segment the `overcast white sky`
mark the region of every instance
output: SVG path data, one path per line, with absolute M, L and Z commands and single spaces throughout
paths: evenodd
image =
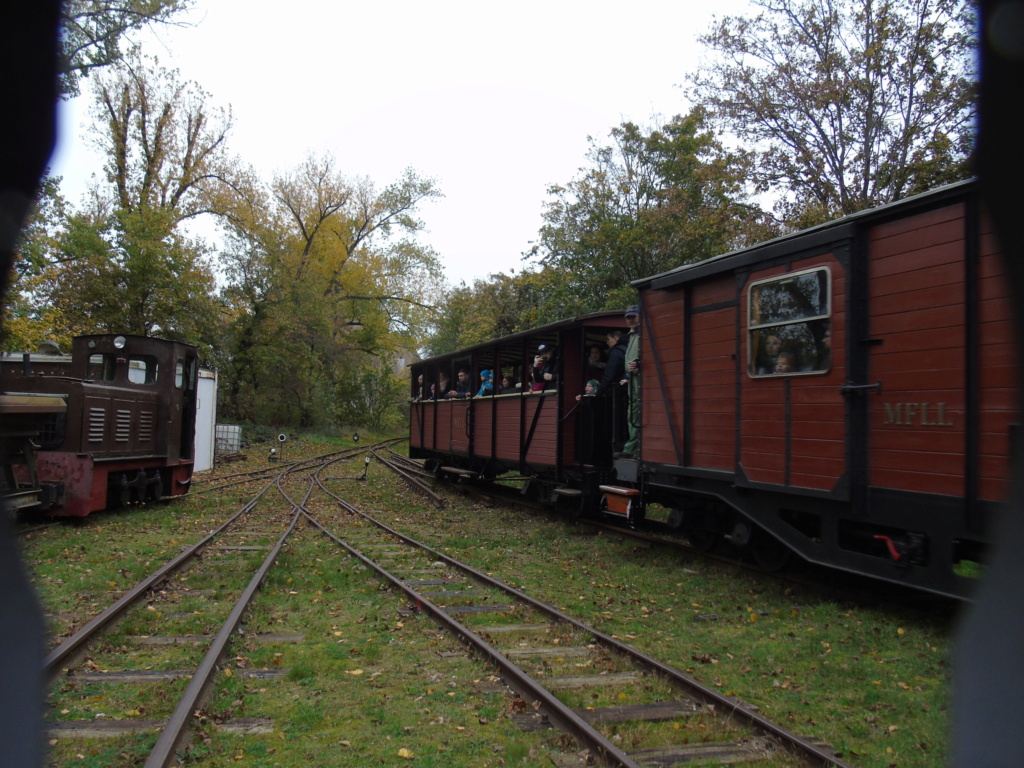
M 522 267 L 521 255 L 536 237 L 547 185 L 568 182 L 584 164 L 588 135 L 605 140 L 610 129 L 627 119 L 646 126 L 689 110 L 681 85 L 697 65 L 700 52 L 695 37 L 707 30 L 713 15 L 746 13 L 748 0 L 720 0 L 715 3 L 644 0 L 614 3 L 591 0 L 548 0 L 503 4 L 459 0 L 368 2 L 308 0 L 200 0 L 186 18 L 196 26 L 162 30 L 144 38 L 144 50 L 210 93 L 210 104 L 232 108 L 235 121 L 228 148 L 268 179 L 299 164 L 308 153 L 334 153 L 339 170 L 349 177 L 368 176 L 382 189 L 408 167 L 436 180 L 445 198 L 426 204 L 421 211 L 430 231 L 422 238 L 440 254 L 452 284 Z M 64 194 L 78 204 L 91 175 L 100 171 L 102 160 L 88 147 L 88 94 L 63 108 L 60 142 L 52 163 L 53 173 L 64 176 Z

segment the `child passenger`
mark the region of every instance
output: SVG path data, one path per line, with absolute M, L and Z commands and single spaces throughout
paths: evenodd
M 600 385 L 596 379 L 590 379 L 585 386 L 585 390 L 583 395 L 577 395 L 576 399 L 579 400 L 585 396 L 595 396 L 597 393 Z
M 784 351 L 777 356 L 774 372 L 777 373 L 792 373 L 795 369 L 795 356 L 792 352 Z
M 493 371 L 484 369 L 480 372 L 481 386 L 476 395 L 478 397 L 494 395 L 493 382 Z

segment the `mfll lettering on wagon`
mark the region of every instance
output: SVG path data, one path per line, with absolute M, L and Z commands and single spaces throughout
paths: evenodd
M 933 403 L 924 403 L 909 402 L 905 403 L 884 403 L 884 425 L 935 427 L 950 427 L 954 426 L 951 416 L 946 411 L 946 406 L 945 402 Z

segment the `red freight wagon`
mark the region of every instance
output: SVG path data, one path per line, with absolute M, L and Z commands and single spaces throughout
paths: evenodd
M 990 225 L 980 209 L 975 184 L 965 182 L 637 282 L 642 310 L 642 435 L 639 462 L 615 462 L 617 473 L 643 490 L 644 501 L 669 504 L 694 543 L 710 547 L 723 537 L 748 546 L 765 565 L 781 565 L 793 551 L 807 560 L 945 594 L 965 594 L 973 580 L 960 575 L 964 561 L 981 560 L 987 523 L 1006 486 L 1014 413 L 1013 329 L 1007 283 Z

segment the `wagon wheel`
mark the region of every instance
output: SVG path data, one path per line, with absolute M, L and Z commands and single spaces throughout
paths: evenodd
M 717 531 L 709 529 L 695 529 L 687 532 L 686 536 L 690 544 L 697 550 L 701 552 L 711 552 L 717 548 L 723 537 L 721 533 Z
M 783 570 L 793 560 L 793 552 L 788 546 L 768 533 L 759 530 L 754 533 L 750 545 L 750 551 L 757 565 L 766 571 L 774 572 Z
M 581 520 L 586 516 L 586 508 L 587 504 L 586 495 L 581 493 L 578 497 L 569 497 L 571 504 L 566 504 L 569 508 L 569 519 L 574 522 Z
M 590 493 L 583 493 L 580 498 L 580 503 L 576 514 L 577 519 L 595 519 L 600 517 L 602 510 L 606 508 L 601 506 L 604 499 L 603 493 L 599 498 L 596 494 Z

